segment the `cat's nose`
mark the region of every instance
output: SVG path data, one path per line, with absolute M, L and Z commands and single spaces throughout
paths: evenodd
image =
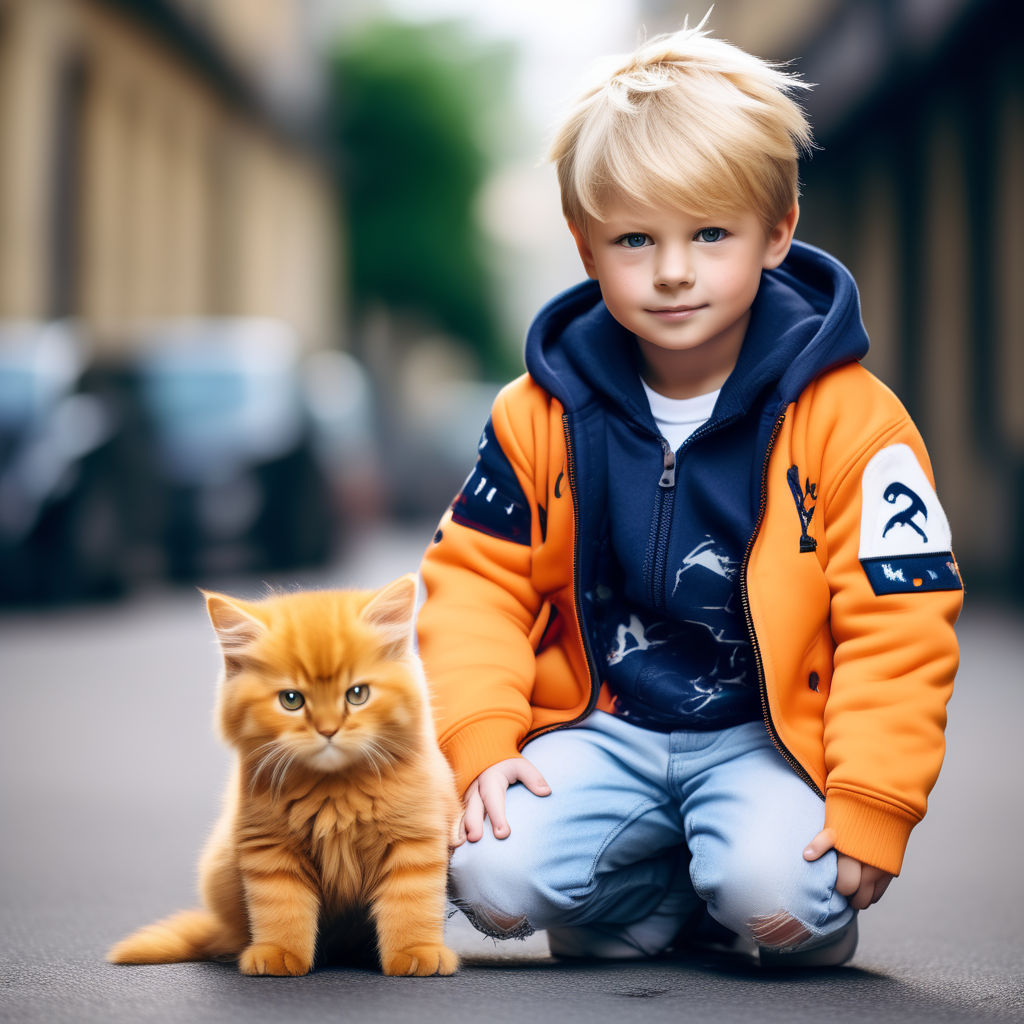
M 329 725 L 319 726 L 317 729 L 318 733 L 329 739 L 338 732 L 339 725 Z

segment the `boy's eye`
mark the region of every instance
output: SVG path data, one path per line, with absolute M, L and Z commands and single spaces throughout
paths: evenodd
M 366 703 L 370 695 L 370 689 L 368 685 L 363 684 L 359 684 L 348 689 L 345 695 L 346 702 L 354 706 L 358 706 Z
M 696 239 L 701 242 L 712 243 L 720 241 L 725 238 L 727 233 L 725 229 L 714 227 L 708 227 L 700 230 L 697 234 Z
M 279 692 L 279 700 L 282 706 L 287 710 L 292 711 L 296 711 L 303 707 L 305 700 L 302 694 L 293 690 L 288 690 Z
M 649 238 L 645 233 L 630 233 L 620 237 L 617 241 L 618 244 L 628 248 L 637 248 L 648 244 Z

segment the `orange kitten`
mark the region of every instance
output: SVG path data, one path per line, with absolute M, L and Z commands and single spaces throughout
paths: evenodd
M 223 813 L 199 863 L 203 909 L 184 911 L 132 934 L 112 948 L 107 958 L 114 963 L 161 963 L 236 957 L 245 974 L 302 975 L 311 970 L 318 941 L 341 932 L 355 944 L 375 941 L 380 965 L 388 975 L 452 974 L 458 957 L 443 944 L 444 905 L 450 835 L 459 811 L 452 775 L 435 742 L 424 676 L 411 642 L 417 581 L 408 575 L 376 592 L 339 591 L 291 593 L 252 603 L 206 593 L 207 607 L 225 658 L 217 708 L 222 735 L 237 755 Z

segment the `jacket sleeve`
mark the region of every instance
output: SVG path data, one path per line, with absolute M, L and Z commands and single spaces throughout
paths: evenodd
M 536 672 L 532 635 L 543 602 L 531 580 L 533 542 L 539 528 L 532 453 L 536 442 L 532 426 L 542 418 L 530 415 L 529 406 L 540 401 L 536 387 L 521 380 L 501 391 L 482 436 L 477 464 L 442 521 L 420 567 L 426 595 L 417 623 L 419 647 L 431 688 L 439 743 L 455 772 L 460 794 L 483 770 L 498 761 L 516 756 L 531 723 L 531 696 Z
M 948 522 L 935 494 L 931 467 L 922 439 L 900 403 L 883 385 L 868 390 L 853 427 L 837 426 L 830 436 L 824 461 L 837 467 L 821 496 L 825 512 L 826 577 L 830 595 L 830 624 L 834 643 L 833 674 L 824 713 L 825 825 L 834 829 L 839 851 L 893 873 L 898 873 L 911 829 L 923 816 L 944 756 L 946 709 L 958 664 L 958 647 L 953 627 L 962 605 L 962 583 L 951 549 Z

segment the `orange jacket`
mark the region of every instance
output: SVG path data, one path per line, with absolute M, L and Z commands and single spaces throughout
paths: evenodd
M 921 564 L 897 549 L 914 524 L 892 530 L 901 502 L 885 481 L 916 472 L 914 491 L 927 495 L 930 533 L 949 531 L 934 493 L 930 465 L 922 440 L 899 400 L 858 363 L 850 363 L 817 377 L 779 417 L 764 465 L 759 526 L 744 558 L 741 588 L 758 670 L 764 721 L 775 744 L 797 773 L 825 798 L 825 824 L 835 830 L 839 851 L 897 874 L 911 829 L 922 817 L 944 755 L 945 710 L 959 660 L 954 628 L 963 596 L 953 555 L 935 550 Z M 513 543 L 445 516 L 421 567 L 427 594 L 418 622 L 420 650 L 432 685 L 439 739 L 463 791 L 487 766 L 518 754 L 527 741 L 543 732 L 576 723 L 595 709 L 612 709 L 580 623 L 579 505 L 572 440 L 562 406 L 527 375 L 503 389 L 494 406 L 490 429 L 514 472 L 528 509 L 528 543 Z M 931 590 L 937 568 L 945 577 Z

